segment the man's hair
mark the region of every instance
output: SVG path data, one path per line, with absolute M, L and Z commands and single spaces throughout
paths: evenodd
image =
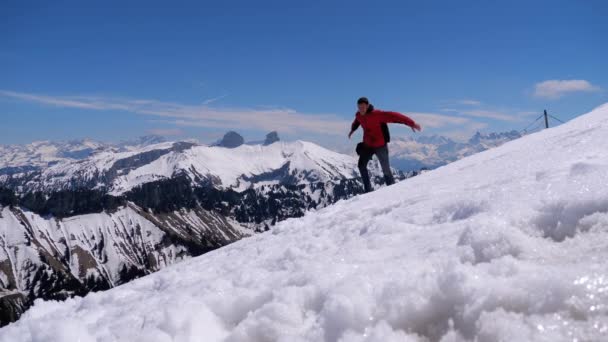
M 357 100 L 357 104 L 366 103 L 364 104 L 369 104 L 369 100 L 365 97 L 362 97 Z

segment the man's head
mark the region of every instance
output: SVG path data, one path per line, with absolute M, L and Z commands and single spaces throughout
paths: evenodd
M 357 104 L 359 113 L 363 114 L 367 113 L 367 112 L 369 105 L 369 101 L 366 97 L 362 97 L 357 100 Z

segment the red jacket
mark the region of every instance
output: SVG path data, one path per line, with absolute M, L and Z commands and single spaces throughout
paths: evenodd
M 354 120 L 351 126 L 351 131 L 355 131 L 360 124 L 364 130 L 363 141 L 368 147 L 376 148 L 384 146 L 386 144 L 381 126 L 382 123 L 401 123 L 413 127 L 415 124 L 414 120 L 402 114 L 396 112 L 392 112 L 373 109 L 364 115 L 357 112 Z

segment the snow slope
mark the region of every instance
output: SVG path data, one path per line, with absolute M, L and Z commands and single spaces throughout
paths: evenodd
M 19 321 L 0 330 L 0 341 L 425 341 L 605 341 L 608 334 L 608 108 L 607 104 L 562 126 L 533 134 L 386 188 L 342 202 L 301 218 L 282 221 L 270 232 L 254 236 L 103 293 L 97 293 L 59 303 L 38 301 Z

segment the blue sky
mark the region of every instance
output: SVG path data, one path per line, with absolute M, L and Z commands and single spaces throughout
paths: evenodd
M 120 1 L 86 2 L 78 1 L 3 1 L 0 13 L 0 144 L 23 143 L 42 139 L 61 140 L 88 137 L 111 142 L 156 132 L 174 139 L 194 137 L 208 143 L 231 129 L 241 132 L 249 141 L 259 139 L 268 131 L 276 129 L 284 138 L 312 140 L 331 147 L 352 144 L 346 138 L 358 96 L 367 96 L 379 108 L 403 112 L 423 124 L 426 134 L 443 134 L 462 139 L 478 131 L 522 130 L 545 109 L 565 121 L 608 101 L 608 43 L 608 3 L 600 0 L 591 1 L 272 1 L 197 1 L 190 2 Z M 412 134 L 406 128 L 394 127 L 394 136 Z

